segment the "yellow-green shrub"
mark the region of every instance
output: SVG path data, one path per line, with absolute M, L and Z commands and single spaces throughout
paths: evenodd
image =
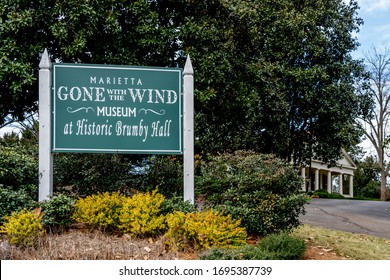
M 160 206 L 164 200 L 164 195 L 157 193 L 157 189 L 150 193 L 142 193 L 136 194 L 132 197 L 125 200 L 120 213 L 120 225 L 119 227 L 123 232 L 138 236 L 153 235 L 160 233 L 165 227 L 164 220 L 165 222 L 165 217 L 160 214 Z
M 74 221 L 82 223 L 88 227 L 94 229 L 113 231 L 118 229 L 119 223 L 119 217 L 121 209 L 122 209 L 123 203 L 126 198 L 118 192 L 112 193 L 105 192 L 105 193 L 96 194 L 80 199 L 76 202 L 74 206 L 75 210 L 72 218 Z
M 187 247 L 193 247 L 198 250 L 200 250 L 212 247 L 233 247 L 245 244 L 247 235 L 245 229 L 240 226 L 241 221 L 232 219 L 230 215 L 225 216 L 219 213 L 208 210 L 209 211 L 190 213 L 176 212 L 166 215 L 166 221 L 168 229 L 165 235 L 167 239 L 167 244 L 173 249 L 184 249 Z
M 14 212 L 9 216 L 5 216 L 5 222 L 1 228 L 1 232 L 7 235 L 11 244 L 18 245 L 31 246 L 35 245 L 38 240 L 44 233 L 43 226 L 42 226 L 40 213 L 36 211 L 29 211 L 25 209 L 19 212 Z

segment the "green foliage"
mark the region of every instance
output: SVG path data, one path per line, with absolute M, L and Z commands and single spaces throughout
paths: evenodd
M 173 197 L 171 198 L 166 198 L 162 203 L 160 209 L 161 214 L 166 215 L 169 213 L 172 213 L 176 211 L 185 213 L 194 212 L 197 210 L 195 205 L 190 203 L 189 201 L 184 201 L 182 197 Z
M 232 249 L 220 248 L 212 248 L 201 253 L 199 258 L 203 260 L 298 260 L 302 258 L 306 250 L 306 246 L 304 241 L 296 237 L 284 233 L 282 234 L 271 234 L 263 239 L 256 245 L 247 245 Z
M 37 185 L 38 181 L 38 162 L 36 158 L 26 153 L 15 147 L 0 147 L 0 185 L 7 186 L 15 188 L 22 186 L 22 185 L 33 184 Z
M 113 231 L 117 230 L 120 223 L 120 219 L 119 219 L 125 197 L 117 192 L 111 194 L 107 192 L 88 196 L 84 198 L 77 200 L 74 206 L 74 213 L 72 217 L 72 220 L 83 224 L 92 229 L 98 229 L 104 231 Z
M 267 252 L 256 246 L 250 245 L 245 245 L 234 249 L 218 248 L 212 248 L 203 252 L 199 256 L 199 260 L 269 260 L 273 259 L 273 255 Z
M 38 96 L 37 91 L 37 78 L 38 54 L 43 45 L 44 32 L 43 25 L 45 17 L 40 18 L 40 15 L 45 14 L 44 5 L 44 1 L 35 1 L 34 3 L 23 1 L 2 1 L 0 4 L 0 37 L 2 40 L 0 50 L 0 78 L 2 82 L 0 86 L 0 98 L 2 101 L 0 104 L 0 126 L 11 119 L 23 120 L 26 113 L 33 112 L 36 108 Z M 32 39 L 32 34 L 34 34 L 35 40 Z
M 132 179 L 133 176 L 130 172 L 133 163 L 134 165 L 140 156 L 112 154 L 54 154 L 54 187 L 57 192 L 65 193 L 69 190 L 69 186 L 72 186 L 72 191 L 69 195 L 85 196 L 100 192 L 111 192 L 120 191 L 125 192 Z
M 354 173 L 354 197 L 369 198 L 380 198 L 380 168 L 378 163 L 376 159 L 371 156 L 367 156 L 364 160 L 357 163 L 358 168 Z
M 183 192 L 183 174 L 182 157 L 174 156 L 155 156 L 150 158 L 148 164 L 149 164 L 149 168 L 146 173 L 146 177 L 144 178 L 144 182 L 141 182 L 142 187 L 145 191 L 149 191 L 153 189 L 158 185 L 159 192 L 166 197 L 181 196 Z
M 324 0 L 296 1 L 283 0 L 225 1 L 200 1 L 176 0 L 146 1 L 142 0 L 126 1 L 99 0 L 95 1 L 21 1 L 11 0 L 0 3 L 0 37 L 2 41 L 0 49 L 0 77 L 3 82 L 0 86 L 0 125 L 12 119 L 23 119 L 26 113 L 36 110 L 38 85 L 37 76 L 40 52 L 47 47 L 53 61 L 85 63 L 167 66 L 183 66 L 186 54 L 191 54 L 197 78 L 195 127 L 200 147 L 208 152 L 243 149 L 255 149 L 267 153 L 274 153 L 289 160 L 304 161 L 312 156 L 314 147 L 318 159 L 328 162 L 336 159 L 341 147 L 354 141 L 357 135 L 353 122 L 360 111 L 360 102 L 355 90 L 356 80 L 363 77 L 361 63 L 352 59 L 351 53 L 359 45 L 354 36 L 362 22 L 357 16 L 357 1 Z
M 38 240 L 44 233 L 43 227 L 41 221 L 40 213 L 36 211 L 32 212 L 25 209 L 19 212 L 15 212 L 9 216 L 5 218 L 6 221 L 1 228 L 0 232 L 5 233 L 9 239 L 10 244 L 22 246 L 35 246 Z
M 2 41 L 0 49 L 0 77 L 3 82 L 0 86 L 0 116 L 0 126 L 10 119 L 23 119 L 24 113 L 36 110 L 38 95 L 38 76 L 39 54 L 46 47 L 54 60 L 65 62 L 99 63 L 133 65 L 148 65 L 173 66 L 173 61 L 177 53 L 177 30 L 169 20 L 170 13 L 162 7 L 156 7 L 157 2 L 140 0 L 128 1 L 113 1 L 109 0 L 87 1 L 57 1 L 53 0 L 23 1 L 10 0 L 0 2 L 0 37 Z M 163 6 L 167 4 L 164 0 Z
M 68 227 L 72 224 L 72 217 L 74 209 L 73 207 L 74 203 L 73 199 L 63 194 L 59 194 L 50 198 L 50 200 L 45 201 L 41 203 L 41 207 L 43 212 L 42 223 L 44 227 L 50 229 L 50 230 L 61 231 Z
M 4 221 L 5 216 L 9 216 L 14 212 L 18 212 L 25 208 L 30 210 L 36 207 L 36 201 L 24 190 L 14 190 L 6 188 L 0 187 L 0 223 L 1 225 Z
M 240 151 L 233 154 L 223 154 L 213 158 L 202 167 L 202 175 L 197 178 L 198 191 L 206 196 L 206 205 L 230 214 L 236 219 L 242 219 L 242 224 L 248 232 L 264 235 L 285 230 L 290 230 L 299 225 L 298 215 L 304 211 L 303 205 L 307 202 L 307 197 L 299 192 L 302 178 L 292 168 L 289 164 L 270 155 L 262 155 L 249 152 Z
M 119 221 L 120 223 L 118 227 L 123 232 L 138 236 L 146 236 L 155 235 L 161 232 L 165 227 L 165 217 L 160 214 L 160 206 L 164 200 L 164 196 L 158 193 L 156 188 L 152 193 L 141 193 L 133 195 L 131 198 L 126 198 L 123 202 L 120 212 Z
M 366 198 L 370 198 L 379 199 L 380 197 L 380 182 L 374 181 L 370 181 L 370 182 L 366 184 L 363 188 L 360 188 L 359 193 L 358 191 L 357 196 L 360 196 Z
M 180 250 L 188 248 L 194 248 L 197 250 L 201 250 L 213 247 L 233 247 L 245 244 L 246 240 L 246 232 L 244 228 L 240 227 L 240 220 L 233 220 L 230 215 L 225 216 L 212 210 L 202 212 L 190 212 L 186 214 L 182 212 L 175 212 L 167 215 L 166 220 L 168 229 L 165 235 L 167 244 L 174 250 Z
M 346 198 L 342 195 L 338 193 L 328 193 L 327 190 L 323 189 L 319 189 L 314 192 L 313 195 L 316 195 L 321 198 L 338 199 L 344 199 Z
M 357 6 L 355 0 L 347 4 L 339 0 L 323 1 L 290 1 L 286 0 L 270 1 L 193 1 L 188 9 L 188 20 L 183 23 L 182 36 L 184 45 L 188 46 L 197 74 L 197 89 L 196 96 L 199 101 L 196 115 L 197 133 L 202 149 L 212 153 L 241 149 L 254 149 L 266 153 L 274 153 L 287 160 L 304 161 L 309 159 L 315 151 L 317 157 L 326 162 L 337 160 L 342 145 L 348 146 L 357 139 L 358 133 L 353 125 L 356 115 L 360 112 L 357 100 L 362 97 L 355 95 L 355 82 L 363 76 L 362 64 L 352 59 L 350 53 L 357 47 L 357 43 L 351 35 L 352 30 L 357 30 L 362 21 L 356 17 Z
M 298 259 L 302 258 L 306 250 L 306 246 L 304 241 L 296 237 L 291 236 L 286 233 L 281 233 L 277 234 L 272 234 L 267 236 L 261 240 L 259 244 L 259 248 L 273 255 L 273 259 L 280 260 L 291 260 Z

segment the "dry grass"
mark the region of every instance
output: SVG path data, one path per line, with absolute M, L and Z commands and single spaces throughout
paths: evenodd
M 346 259 L 363 260 L 390 260 L 390 241 L 382 238 L 361 234 L 355 234 L 341 231 L 333 230 L 307 225 L 303 225 L 294 231 L 292 235 L 305 239 L 310 247 L 315 247 L 320 248 L 324 251 L 334 252 L 339 256 Z
M 164 260 L 167 259 L 187 259 L 192 254 L 180 255 L 176 252 L 167 251 L 163 238 L 151 239 L 141 239 L 133 238 L 127 235 L 119 237 L 110 235 L 106 235 L 99 232 L 88 233 L 78 230 L 73 230 L 63 234 L 53 234 L 47 235 L 40 240 L 38 245 L 34 248 L 19 248 L 11 245 L 3 238 L 1 238 L 0 251 L 0 259 L 6 259 L 19 260 L 17 259 L 30 260 L 34 259 L 43 260 L 126 260 L 137 259 L 141 260 L 156 259 Z

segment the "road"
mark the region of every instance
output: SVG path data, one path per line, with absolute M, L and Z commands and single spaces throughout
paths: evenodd
M 313 199 L 305 206 L 306 214 L 300 216 L 300 221 L 305 224 L 356 233 L 361 233 L 385 238 L 390 239 L 390 202 L 374 201 L 346 200 L 334 199 Z

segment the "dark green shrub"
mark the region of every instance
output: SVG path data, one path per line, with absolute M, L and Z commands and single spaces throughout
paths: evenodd
M 182 157 L 175 156 L 171 156 L 159 155 L 161 156 L 156 156 L 149 159 L 149 167 L 146 173 L 145 180 L 141 183 L 143 191 L 150 191 L 154 189 L 158 186 L 159 192 L 165 196 L 163 197 L 170 198 L 176 196 L 183 196 L 183 174 Z
M 264 251 L 272 254 L 272 257 L 276 260 L 294 260 L 301 259 L 305 253 L 306 247 L 304 240 L 291 236 L 286 233 L 281 233 L 277 234 L 272 234 L 266 237 L 260 241 L 258 247 Z
M 182 197 L 174 196 L 176 197 L 169 198 L 164 200 L 160 207 L 160 213 L 164 215 L 177 211 L 185 213 L 194 212 L 197 210 L 195 205 L 192 204 L 188 201 L 184 201 Z
M 212 207 L 227 214 L 231 214 L 234 219 L 242 219 L 242 224 L 249 233 L 254 233 L 265 235 L 276 232 L 291 230 L 299 225 L 299 214 L 304 212 L 304 204 L 309 200 L 307 196 L 299 192 L 302 180 L 298 173 L 287 163 L 271 155 L 264 155 L 240 151 L 233 154 L 221 154 L 202 166 L 202 176 L 197 177 L 198 192 L 206 195 L 206 206 Z
M 371 181 L 359 191 L 359 195 L 366 198 L 374 198 L 379 199 L 380 197 L 380 182 L 375 181 Z
M 47 229 L 57 231 L 61 231 L 68 227 L 72 224 L 72 217 L 74 210 L 74 206 L 73 208 L 74 203 L 73 199 L 63 194 L 58 195 L 54 196 L 49 200 L 42 202 L 41 206 L 43 214 L 42 221 L 43 226 Z
M 131 172 L 133 156 L 131 155 L 107 154 L 70 154 L 54 154 L 54 185 L 55 191 L 62 193 L 69 192 L 69 195 L 84 196 L 90 195 L 99 192 L 114 192 L 119 190 L 125 192 L 128 185 L 132 185 L 131 180 L 134 175 Z M 69 186 L 72 186 L 70 193 Z
M 321 189 L 314 191 L 313 195 L 316 195 L 321 198 L 338 199 L 344 199 L 346 198 L 342 195 L 338 193 L 328 193 L 327 190 Z
M 15 189 L 23 185 L 27 185 L 31 184 L 36 185 L 38 184 L 38 162 L 36 158 L 28 154 L 23 152 L 23 150 L 12 147 L 6 147 L 2 146 L 4 147 L 0 147 L 0 185 L 11 187 Z
M 0 224 L 4 223 L 4 217 L 10 215 L 14 212 L 18 212 L 25 208 L 31 210 L 37 206 L 37 202 L 33 199 L 29 195 L 25 190 L 17 190 L 17 191 L 5 188 L 0 188 Z

